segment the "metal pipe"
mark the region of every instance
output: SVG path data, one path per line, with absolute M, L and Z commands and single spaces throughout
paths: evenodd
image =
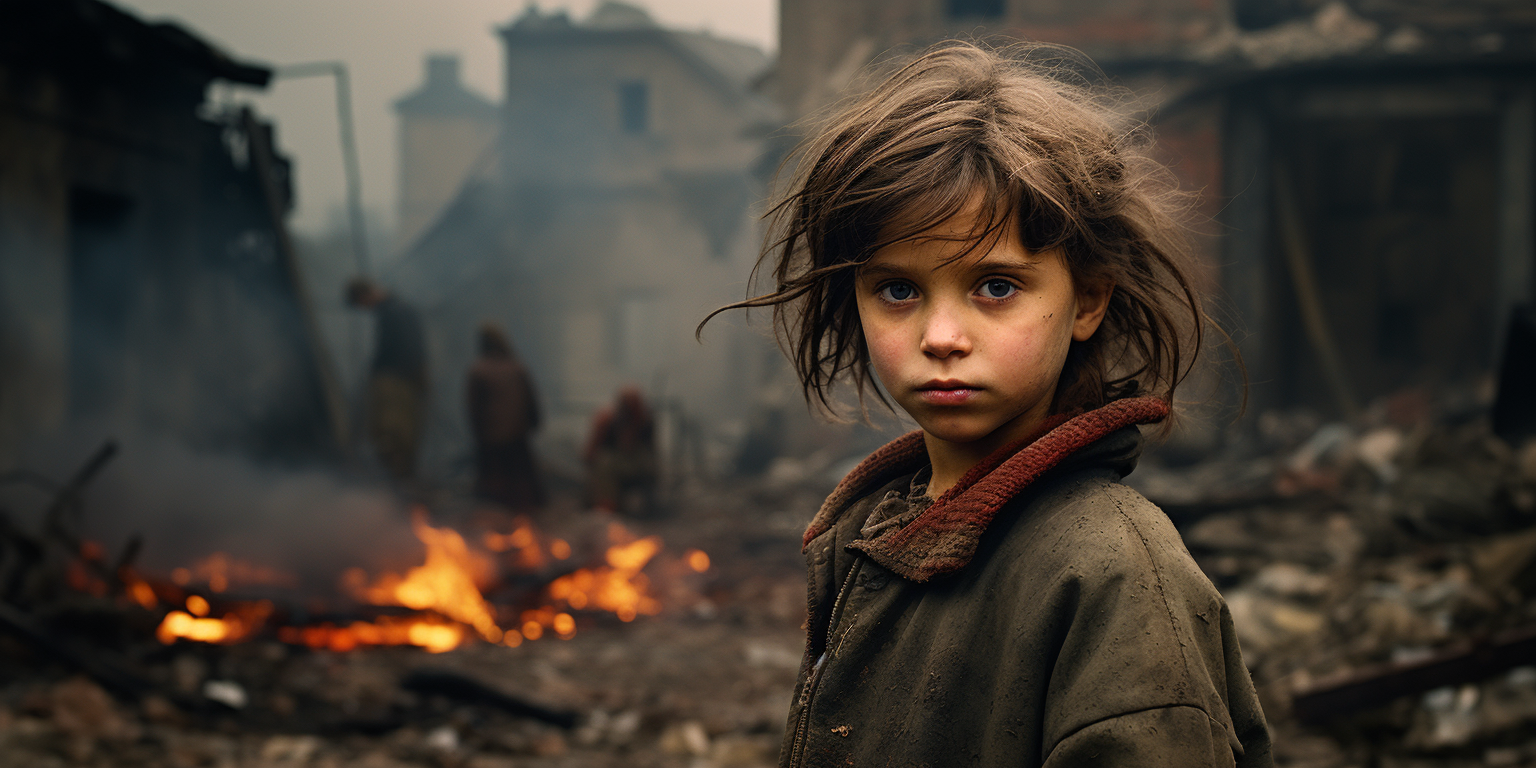
M 353 255 L 359 275 L 371 275 L 371 261 L 366 243 L 361 195 L 360 165 L 357 154 L 351 104 L 349 78 L 345 63 L 338 61 L 304 63 L 277 67 L 273 76 L 293 78 L 330 75 L 334 78 L 340 137 L 345 173 Z

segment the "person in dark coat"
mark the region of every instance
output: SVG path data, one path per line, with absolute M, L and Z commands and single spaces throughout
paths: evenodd
M 620 390 L 614 405 L 600 410 L 595 416 L 583 457 L 589 469 L 591 500 L 596 508 L 610 512 L 625 511 L 631 507 L 643 514 L 653 510 L 658 475 L 654 419 L 638 388 L 628 385 Z M 626 500 L 638 496 L 637 504 L 627 504 Z
M 540 426 L 540 411 L 534 386 L 524 365 L 516 354 L 506 334 L 496 325 L 488 322 L 482 325 L 478 334 L 479 356 L 472 366 L 467 377 L 466 402 L 475 445 L 476 469 L 475 494 L 517 512 L 541 507 L 545 501 L 544 489 L 530 442 L 532 435 Z
M 369 278 L 356 278 L 348 285 L 346 297 L 351 306 L 372 311 L 375 318 L 375 350 L 371 364 L 367 400 L 367 425 L 371 441 L 381 463 L 392 479 L 402 483 L 414 478 L 419 447 L 425 425 L 428 381 L 425 335 L 421 318 L 415 308 Z

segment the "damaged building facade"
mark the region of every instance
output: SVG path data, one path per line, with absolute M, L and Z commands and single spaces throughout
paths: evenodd
M 1457 387 L 1495 367 L 1511 308 L 1536 296 L 1533 177 L 1536 136 L 1536 5 L 1498 0 L 1408 2 L 1404 0 L 1095 0 L 1073 3 L 1008 0 L 856 0 L 840 3 L 786 0 L 781 3 L 781 59 L 774 86 L 791 117 L 807 116 L 837 96 L 869 60 L 951 37 L 1039 40 L 1070 45 L 1088 53 L 1113 81 L 1131 88 L 1185 187 L 1202 194 L 1198 216 L 1213 222 L 1199 243 L 1213 286 L 1225 296 L 1218 309 L 1240 343 L 1252 383 L 1251 413 L 1299 404 L 1344 417 L 1370 400 L 1406 386 Z
M 283 222 L 292 201 L 289 164 L 274 147 L 273 127 L 243 109 L 214 110 L 204 96 L 212 82 L 261 88 L 272 77 L 269 69 L 233 59 L 174 24 L 150 24 L 97 0 L 23 0 L 0 7 L 0 371 L 0 466 L 19 462 L 35 442 L 73 433 L 91 441 L 150 429 L 196 446 L 287 458 L 335 456 L 345 424 L 327 359 L 313 330 Z
M 495 139 L 499 130 L 500 112 L 495 104 L 466 87 L 461 79 L 459 58 L 449 55 L 434 55 L 427 58 L 423 86 L 394 103 L 399 122 L 400 183 L 397 238 L 403 243 L 413 243 L 453 199 L 463 181 Z
M 389 280 L 424 309 L 432 345 L 435 405 L 430 440 L 447 452 L 465 444 L 460 381 L 473 357 L 474 329 L 485 319 L 504 324 L 535 377 L 556 432 L 577 441 L 594 409 L 610 401 L 618 387 L 634 383 L 660 402 L 685 397 L 691 414 L 719 423 L 736 419 L 775 352 L 763 336 L 747 332 L 737 318 L 711 324 L 702 346 L 693 339 L 694 326 L 712 309 L 743 296 L 761 235 L 754 221 L 765 193 L 760 166 L 764 137 L 781 124 L 777 109 L 754 89 L 770 60 L 757 48 L 704 34 L 665 29 L 637 7 L 609 1 L 581 20 L 531 7 L 500 32 L 505 48 L 505 83 L 498 136 L 436 219 L 403 256 Z M 418 132 L 415 140 L 439 143 Z

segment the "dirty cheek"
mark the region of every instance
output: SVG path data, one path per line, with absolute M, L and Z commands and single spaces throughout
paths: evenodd
M 873 368 L 882 385 L 889 387 L 891 374 L 895 363 L 899 360 L 901 341 L 898 334 L 889 328 L 881 328 L 878 323 L 868 323 L 864 321 L 865 312 L 860 307 L 861 329 Z
M 1069 333 L 1064 338 L 1052 328 L 1037 328 L 1015 333 L 1011 343 L 1003 351 L 1006 365 L 1010 372 L 1022 382 L 1038 382 L 1058 375 L 1065 358 Z
M 903 345 L 897 334 L 886 332 L 865 335 L 866 343 L 875 372 L 881 383 L 888 388 L 892 385 L 892 378 L 899 378 L 898 373 L 899 363 L 902 358 Z M 913 348 L 916 349 L 916 344 L 912 344 Z

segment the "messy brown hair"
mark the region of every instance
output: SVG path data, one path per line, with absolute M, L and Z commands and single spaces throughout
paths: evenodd
M 807 400 L 835 413 L 828 391 L 841 376 L 850 376 L 862 401 L 873 374 L 853 291 L 858 269 L 883 247 L 912 239 L 972 206 L 979 193 L 985 202 L 969 251 L 1014 232 L 1032 253 L 1060 252 L 1076 287 L 1111 284 L 1113 289 L 1101 327 L 1088 341 L 1072 343 L 1052 406 L 1054 413 L 1090 409 L 1119 398 L 1150 394 L 1170 402 L 1201 346 L 1206 318 L 1187 270 L 1188 246 L 1177 215 L 1181 201 L 1166 169 L 1148 157 L 1146 132 L 1117 113 L 1113 97 L 1090 85 L 1086 59 L 1059 48 L 1035 46 L 998 49 L 948 41 L 898 65 L 880 84 L 836 107 L 820 129 L 789 157 L 798 170 L 788 192 L 769 209 L 770 234 L 753 277 L 771 262 L 775 290 L 718 309 L 772 307 L 777 336 L 794 365 Z

